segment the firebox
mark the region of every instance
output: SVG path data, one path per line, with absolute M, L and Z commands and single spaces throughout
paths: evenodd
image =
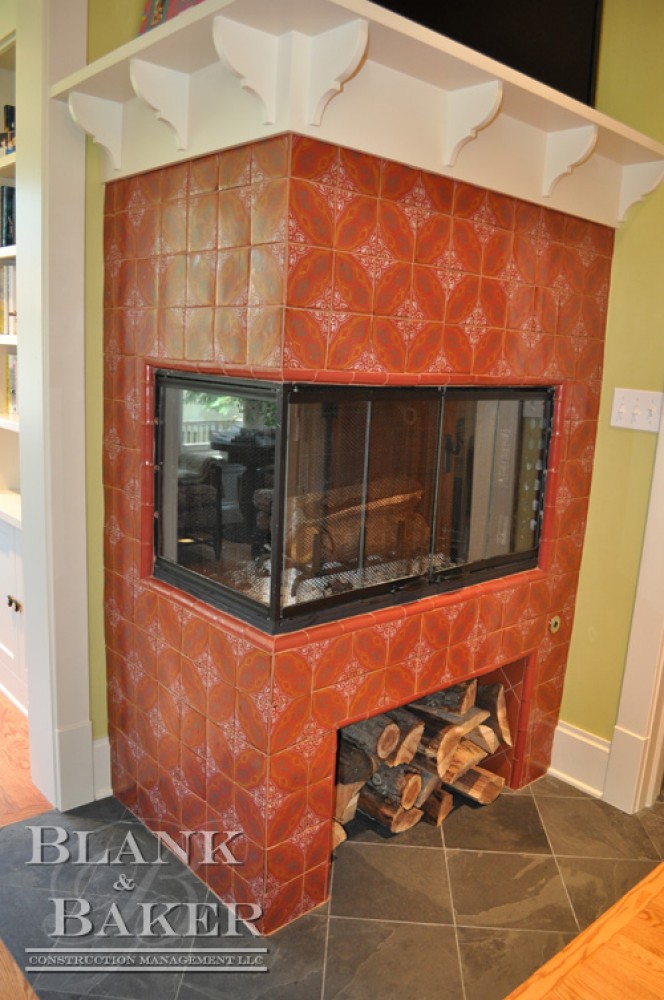
M 408 601 L 537 565 L 554 391 L 540 388 L 387 387 L 302 384 L 232 379 L 174 370 L 156 371 L 155 576 L 272 633 L 316 624 L 377 607 Z

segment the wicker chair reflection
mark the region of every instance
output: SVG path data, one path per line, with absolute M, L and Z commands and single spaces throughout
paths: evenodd
M 205 544 L 212 546 L 216 558 L 220 559 L 222 540 L 222 480 L 221 461 L 217 456 L 200 458 L 201 456 L 187 456 L 185 467 L 180 467 L 178 482 L 178 545 Z

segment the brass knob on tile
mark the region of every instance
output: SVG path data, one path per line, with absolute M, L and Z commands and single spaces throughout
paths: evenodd
M 559 615 L 555 615 L 550 619 L 549 624 L 549 630 L 551 634 L 556 634 L 559 630 L 561 626 L 561 619 Z

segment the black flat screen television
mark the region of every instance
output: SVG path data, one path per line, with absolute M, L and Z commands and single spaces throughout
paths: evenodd
M 588 105 L 594 106 L 602 6 L 602 0 L 425 0 L 377 0 L 378 4 L 497 60 Z

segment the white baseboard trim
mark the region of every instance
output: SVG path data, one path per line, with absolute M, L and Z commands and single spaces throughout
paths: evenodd
M 95 799 L 98 800 L 112 795 L 110 744 L 108 737 L 104 737 L 93 741 L 93 761 L 94 791 Z
M 62 812 L 90 802 L 93 796 L 92 737 L 91 724 L 87 719 L 85 722 L 56 730 L 56 754 L 59 795 L 59 800 L 54 803 Z
M 571 785 L 599 798 L 603 795 L 605 779 L 611 745 L 609 741 L 564 722 L 560 722 L 556 729 L 553 745 L 550 773 Z

